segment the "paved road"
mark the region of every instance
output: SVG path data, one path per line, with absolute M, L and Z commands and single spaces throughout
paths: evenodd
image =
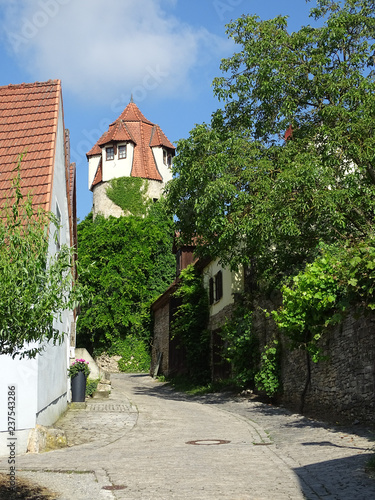
M 365 500 L 375 499 L 375 482 L 365 475 L 364 466 L 373 445 L 370 433 L 359 434 L 329 427 L 290 413 L 285 410 L 242 398 L 235 399 L 217 395 L 199 398 L 191 398 L 180 395 L 145 375 L 112 375 L 113 389 L 109 400 L 92 400 L 85 410 L 71 410 L 58 423 L 67 433 L 69 448 L 37 455 L 25 455 L 17 458 L 18 476 L 31 479 L 58 492 L 61 500 L 121 499 L 134 500 L 217 500 L 282 500 L 286 499 Z M 5 463 L 0 461 L 0 469 L 5 470 Z

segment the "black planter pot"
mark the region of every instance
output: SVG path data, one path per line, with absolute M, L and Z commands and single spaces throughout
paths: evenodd
M 84 402 L 85 400 L 86 384 L 86 378 L 84 373 L 83 372 L 79 372 L 72 378 L 71 379 L 72 401 L 73 402 Z

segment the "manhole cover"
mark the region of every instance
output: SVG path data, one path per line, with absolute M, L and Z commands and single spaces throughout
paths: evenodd
M 219 445 L 231 443 L 229 442 L 231 441 L 219 439 L 208 439 L 206 440 L 195 440 L 186 442 L 186 444 L 195 445 Z
M 121 490 L 127 488 L 127 486 L 121 485 L 112 485 L 108 486 L 103 486 L 102 489 L 105 490 L 113 491 L 114 490 Z

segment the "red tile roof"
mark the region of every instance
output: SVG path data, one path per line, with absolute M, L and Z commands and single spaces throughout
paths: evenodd
M 108 130 L 102 136 L 87 154 L 88 158 L 101 154 L 101 148 L 108 144 L 115 142 L 129 141 L 134 143 L 135 146 L 131 176 L 152 180 L 163 180 L 157 168 L 154 156 L 152 151 L 152 147 L 159 146 L 165 147 L 174 153 L 175 149 L 173 145 L 167 138 L 158 125 L 154 124 L 145 118 L 135 103 L 131 101 L 115 122 L 110 125 Z M 99 165 L 93 182 L 92 187 L 101 181 L 101 165 Z
M 30 191 L 33 196 L 33 202 L 47 210 L 50 210 L 52 183 L 58 115 L 61 96 L 61 80 L 51 80 L 47 82 L 4 86 L 0 86 L 0 204 L 9 196 L 10 182 L 13 177 L 18 157 L 21 153 L 26 153 L 21 165 L 22 188 L 25 193 Z
M 119 119 L 111 124 L 110 125 L 109 130 L 104 134 L 102 136 L 97 143 L 98 146 L 102 146 L 111 142 L 118 142 L 131 141 L 135 144 L 137 143 L 131 134 L 126 124 L 123 120 Z

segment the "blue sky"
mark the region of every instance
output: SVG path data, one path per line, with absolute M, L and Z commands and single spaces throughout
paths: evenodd
M 220 105 L 213 95 L 211 84 L 214 77 L 221 75 L 219 67 L 221 59 L 235 53 L 236 47 L 225 35 L 225 24 L 245 14 L 256 14 L 264 20 L 280 14 L 289 16 L 289 29 L 295 32 L 301 26 L 311 23 L 308 14 L 315 1 L 306 4 L 304 0 L 266 0 L 262 2 L 253 0 L 0 0 L 0 85 L 58 79 L 62 79 L 65 125 L 71 133 L 71 160 L 77 163 L 77 192 L 78 216 L 81 220 L 91 211 L 92 197 L 88 189 L 86 153 L 128 104 L 131 94 L 145 117 L 159 125 L 172 142 L 188 136 L 195 124 L 210 121 L 211 114 Z

